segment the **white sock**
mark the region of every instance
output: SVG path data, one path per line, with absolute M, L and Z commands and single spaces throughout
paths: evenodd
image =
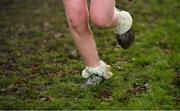
M 127 32 L 132 26 L 133 20 L 130 14 L 128 13 L 130 12 L 125 11 L 121 11 L 116 8 L 114 8 L 115 12 L 115 14 L 117 14 L 118 15 L 120 19 L 119 18 L 120 24 L 118 26 L 113 29 L 113 32 L 116 34 L 123 34 Z
M 102 77 L 106 79 L 107 79 L 111 78 L 113 74 L 112 73 L 110 70 L 110 66 L 105 63 L 102 61 L 100 61 L 100 66 L 98 66 L 94 68 L 90 67 L 86 67 L 82 72 L 82 76 L 83 78 L 87 78 L 93 74 L 97 74 L 97 75 Z

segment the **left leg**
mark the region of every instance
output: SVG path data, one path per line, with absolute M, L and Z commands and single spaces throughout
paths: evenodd
M 118 25 L 120 21 L 119 20 L 119 16 L 116 14 L 115 13 L 114 7 L 115 7 L 116 0 L 91 0 L 90 11 L 90 15 L 91 19 L 96 26 L 100 28 L 110 28 L 114 27 Z
M 132 28 L 131 30 L 133 20 L 131 16 L 128 12 L 121 9 L 117 9 L 115 6 L 115 4 L 116 0 L 91 0 L 90 13 L 91 20 L 94 22 L 97 27 L 102 28 L 113 28 L 113 31 L 116 35 L 116 37 L 120 46 L 125 49 L 129 48 L 130 46 L 133 42 L 135 37 Z

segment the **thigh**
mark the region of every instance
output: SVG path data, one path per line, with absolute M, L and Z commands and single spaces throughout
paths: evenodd
M 90 13 L 95 13 L 97 15 L 103 15 L 108 17 L 108 16 L 112 17 L 114 14 L 114 9 L 116 1 L 117 0 L 91 0 L 90 9 Z
M 88 14 L 87 1 L 85 0 L 63 0 L 64 5 L 65 7 L 65 11 L 68 18 L 69 19 L 73 19 L 71 18 L 76 19 L 77 19 L 77 20 L 85 18 Z

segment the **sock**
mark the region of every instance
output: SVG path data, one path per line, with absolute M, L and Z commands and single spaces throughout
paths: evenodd
M 85 70 L 82 71 L 82 76 L 83 78 L 87 78 L 91 76 L 92 75 L 96 75 L 104 78 L 107 79 L 111 78 L 113 74 L 112 73 L 111 71 L 110 73 L 110 66 L 105 63 L 102 61 L 100 61 L 100 66 L 98 66 L 94 68 L 90 67 L 86 67 Z
M 132 26 L 133 20 L 130 14 L 126 11 L 122 11 L 116 8 L 114 8 L 115 12 L 115 14 L 119 16 L 119 22 L 120 22 L 118 26 L 113 29 L 113 32 L 116 34 L 123 34 L 127 32 Z

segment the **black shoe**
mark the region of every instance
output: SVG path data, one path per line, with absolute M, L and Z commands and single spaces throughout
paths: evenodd
M 135 37 L 135 35 L 133 30 L 131 27 L 131 29 L 126 32 L 127 33 L 121 34 L 117 34 L 116 37 L 119 44 L 123 49 L 128 49 L 134 41 Z M 117 6 L 115 7 L 121 11 L 125 10 L 120 6 Z
M 123 49 L 128 49 L 134 41 L 135 36 L 132 28 L 130 30 L 123 34 L 117 34 L 116 37 L 119 44 Z

